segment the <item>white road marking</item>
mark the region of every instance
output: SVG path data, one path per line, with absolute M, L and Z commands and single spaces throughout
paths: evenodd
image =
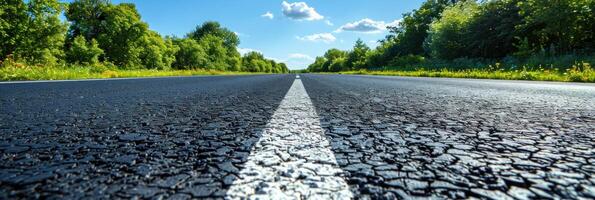
M 326 138 L 320 124 L 318 116 L 300 78 L 296 79 L 263 131 L 262 135 L 251 151 L 250 155 L 239 175 L 227 192 L 227 199 L 352 199 L 353 195 L 344 179 L 339 175 L 344 174 L 337 164 L 329 142 Z

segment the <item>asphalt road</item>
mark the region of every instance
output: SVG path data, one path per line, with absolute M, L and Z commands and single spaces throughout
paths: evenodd
M 292 75 L 229 76 L 28 83 L 0 83 L 0 199 L 29 198 L 149 198 L 161 199 L 216 198 L 240 199 L 246 197 L 261 198 L 385 199 L 440 198 L 530 199 L 559 198 L 570 199 L 595 198 L 595 84 L 582 84 L 479 80 L 327 75 L 304 74 L 298 79 Z

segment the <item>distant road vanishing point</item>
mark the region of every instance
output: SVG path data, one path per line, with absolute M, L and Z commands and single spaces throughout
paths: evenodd
M 470 198 L 497 199 L 595 199 L 595 84 L 459 79 L 304 74 L 282 75 L 218 76 L 0 83 L 0 199 L 62 198 L 71 199 L 90 198 L 94 199 L 145 198 L 188 199 L 402 199 L 425 198 L 453 199 Z

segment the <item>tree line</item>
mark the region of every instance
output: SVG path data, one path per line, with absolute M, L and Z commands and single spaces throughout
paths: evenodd
M 108 0 L 76 0 L 70 3 L 62 3 L 57 0 L 1 0 L 0 5 L 0 61 L 10 60 L 33 65 L 47 66 L 68 65 L 110 66 L 122 69 L 207 69 L 225 71 L 236 71 L 285 73 L 289 71 L 286 65 L 266 58 L 261 53 L 251 52 L 243 56 L 237 50 L 240 40 L 236 34 L 214 21 L 204 22 L 182 38 L 169 36 L 163 37 L 155 31 L 149 29 L 148 23 L 143 22 L 134 4 L 130 3 L 113 4 Z M 60 16 L 63 12 L 67 21 L 62 21 Z
M 522 63 L 533 63 L 540 66 L 555 59 L 546 58 L 562 58 L 569 64 L 585 57 L 594 62 L 593 56 L 595 21 L 595 1 L 591 0 L 487 0 L 479 2 L 474 0 L 427 0 L 417 9 L 403 15 L 402 21 L 398 27 L 388 27 L 389 33 L 375 49 L 371 49 L 361 40 L 357 40 L 352 50 L 346 51 L 335 49 L 328 50 L 323 56 L 317 57 L 307 70 L 311 72 L 361 70 L 361 69 L 429 67 L 451 67 L 455 65 L 467 65 L 459 67 L 479 67 L 491 62 L 502 62 L 512 69 Z

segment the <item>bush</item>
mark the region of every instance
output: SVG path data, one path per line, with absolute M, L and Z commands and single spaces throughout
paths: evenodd
M 72 46 L 67 53 L 68 61 L 75 64 L 92 65 L 99 63 L 99 56 L 103 55 L 103 50 L 99 48 L 97 41 L 93 39 L 89 42 L 82 36 L 77 36 L 74 40 Z
M 423 65 L 426 59 L 425 58 L 425 57 L 418 55 L 406 55 L 408 56 L 397 57 L 393 58 L 388 65 L 396 67 L 415 66 L 418 66 Z

